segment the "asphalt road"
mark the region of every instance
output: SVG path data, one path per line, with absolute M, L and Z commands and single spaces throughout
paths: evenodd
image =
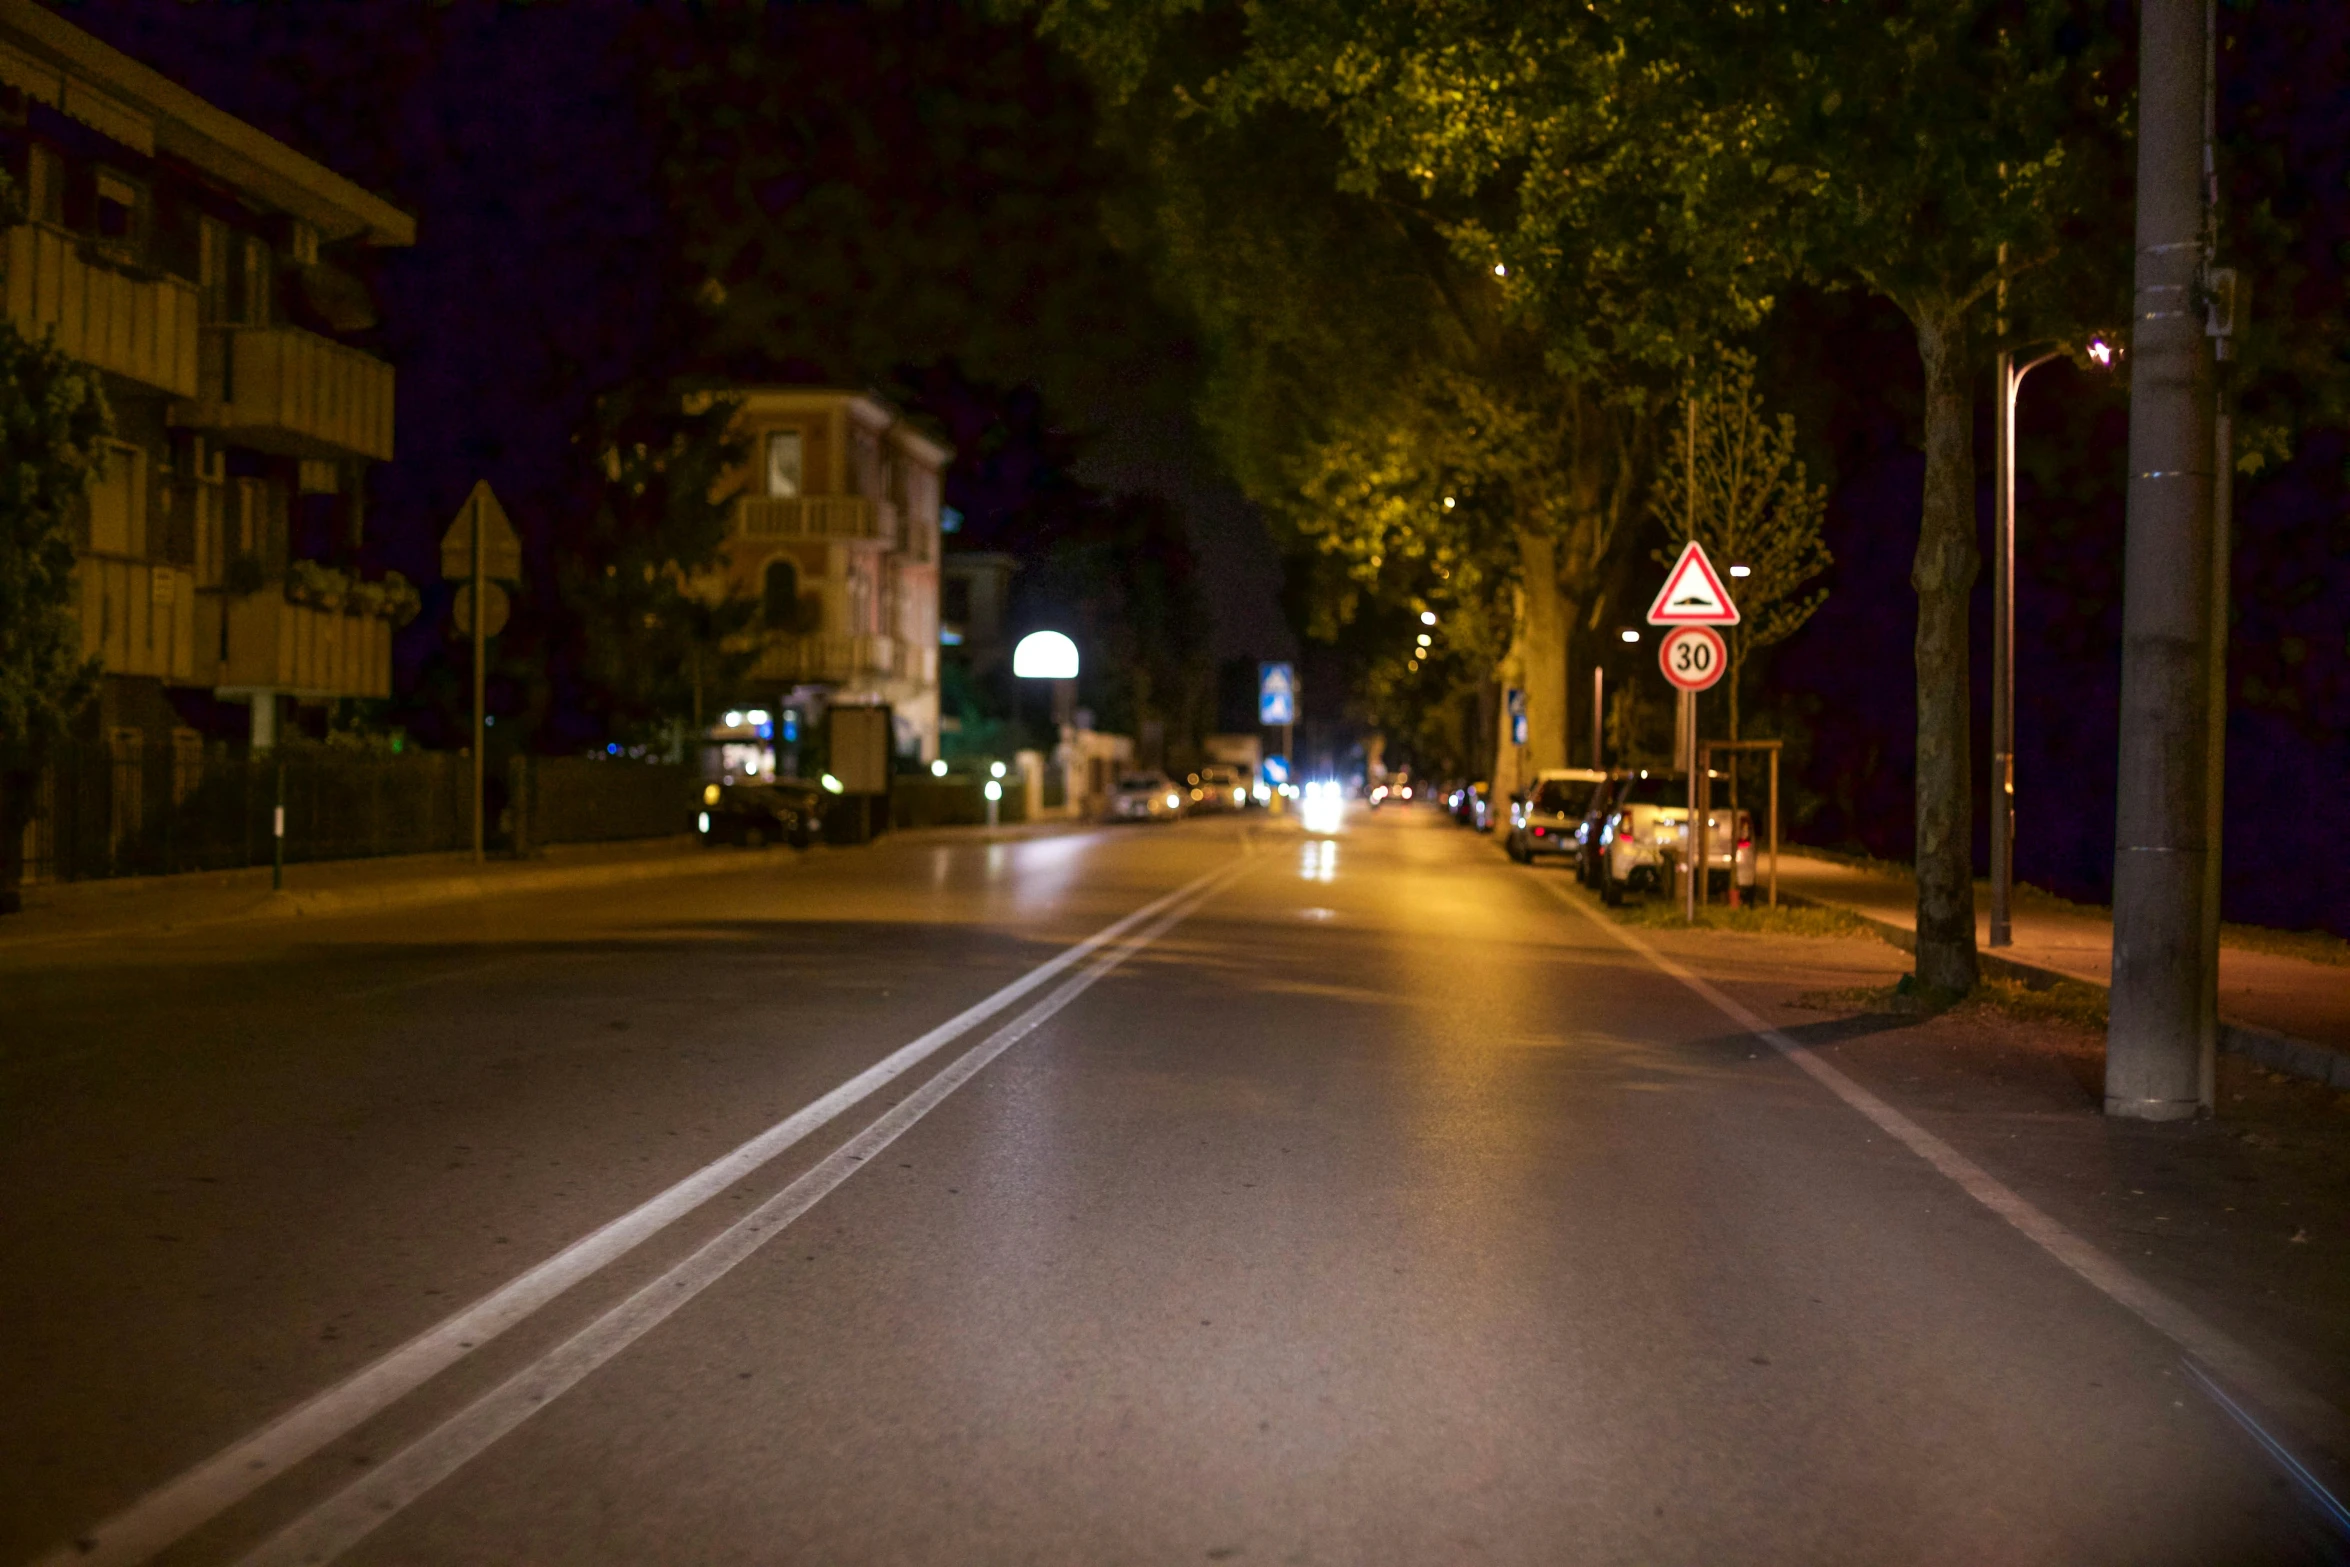
M 790 858 L 748 874 L 0 956 L 0 1562 L 705 1563 L 2256 1563 L 2337 1560 L 2279 1470 L 2183 1375 L 2180 1349 L 1674 976 L 1464 832 L 1390 811 L 1326 839 L 1227 820 L 987 843 L 937 838 Z

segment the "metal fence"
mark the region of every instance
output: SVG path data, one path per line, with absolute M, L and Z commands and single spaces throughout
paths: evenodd
M 180 747 L 160 756 L 118 740 L 111 744 L 70 744 L 57 748 L 34 793 L 25 869 L 27 881 L 60 881 L 229 869 L 271 862 L 276 811 L 285 810 L 285 857 L 289 863 L 461 850 L 471 847 L 472 768 L 466 755 L 434 752 L 368 753 L 290 745 L 268 755 Z M 691 766 L 586 758 L 517 758 L 494 769 L 485 789 L 487 838 L 499 850 L 691 832 L 701 779 Z

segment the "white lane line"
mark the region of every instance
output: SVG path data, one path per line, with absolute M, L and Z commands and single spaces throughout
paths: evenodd
M 1112 947 L 1011 1021 L 985 1037 L 789 1185 L 554 1349 L 296 1520 L 241 1559 L 237 1567 L 310 1567 L 331 1561 L 638 1340 L 719 1280 L 815 1205 L 984 1068 L 1217 892 L 1220 883 L 1200 890 L 1140 932 Z M 1245 863 L 1221 873 L 1228 881 L 1247 868 Z
M 842 1113 L 894 1081 L 970 1029 L 1170 907 L 1235 870 L 1227 865 L 1193 880 L 1136 910 L 1018 978 L 636 1208 L 599 1228 L 377 1360 L 147 1494 L 131 1506 L 42 1559 L 37 1567 L 128 1567 L 158 1554 L 274 1478 L 385 1409 L 446 1368 L 766 1164 Z
M 2335 1453 L 2350 1453 L 2350 1422 L 2333 1404 L 2310 1392 L 2212 1324 L 2135 1275 L 2092 1244 L 2075 1235 L 1946 1142 L 1932 1134 L 1833 1066 L 1638 936 L 1587 907 L 1553 882 L 1544 887 L 1599 928 L 1699 995 L 1743 1029 L 1764 1042 L 2092 1286 L 2304 1434 Z

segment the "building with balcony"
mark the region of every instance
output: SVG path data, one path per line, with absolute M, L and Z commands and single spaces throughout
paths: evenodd
M 753 664 L 733 699 L 746 708 L 780 707 L 810 716 L 826 704 L 886 704 L 893 709 L 899 753 L 925 761 L 937 757 L 940 524 L 944 469 L 952 453 L 874 395 L 797 387 L 738 389 L 737 427 L 749 451 L 746 470 L 729 477 L 732 512 L 724 553 L 727 586 L 760 606 Z
M 369 469 L 391 458 L 393 369 L 364 347 L 376 316 L 356 258 L 372 247 L 412 245 L 414 221 L 397 208 L 27 0 L 0 0 L 0 154 L 25 197 L 25 222 L 5 231 L 0 307 L 27 336 L 46 337 L 99 375 L 117 425 L 109 459 L 87 500 L 77 564 L 83 647 L 104 669 L 90 733 L 130 768 L 184 756 L 232 718 L 254 746 L 272 745 L 288 705 L 389 694 L 391 621 L 413 597 L 402 585 L 364 582 L 349 567 L 364 533 Z

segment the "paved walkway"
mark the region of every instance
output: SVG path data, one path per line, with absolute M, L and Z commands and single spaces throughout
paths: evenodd
M 494 858 L 478 865 L 464 852 L 302 863 L 286 866 L 284 891 L 273 891 L 269 866 L 215 872 L 27 886 L 23 912 L 0 917 L 0 951 L 50 943 L 205 926 L 240 920 L 334 915 L 443 903 L 511 893 L 608 888 L 651 878 L 783 868 L 797 859 L 795 851 L 703 848 L 692 835 L 544 848 L 525 860 Z M 887 834 L 878 843 L 917 841 L 939 835 L 1015 837 L 1073 830 L 1093 824 L 1052 821 L 999 828 L 928 828 Z
M 2220 1013 L 2225 1024 L 2323 1046 L 2335 1052 L 2350 1052 L 2350 967 L 2227 944 L 2223 937 Z M 2109 983 L 2112 934 L 2110 919 L 2102 910 L 2048 902 L 2028 894 L 2018 899 L 2012 916 L 2013 946 L 1982 951 L 1988 960 L 2004 959 L 2104 986 Z M 1818 903 L 1842 906 L 1903 933 L 1915 930 L 1914 880 L 1900 867 L 1859 866 L 1783 851 L 1780 890 Z M 1988 942 L 1989 884 L 1977 883 L 1978 943 Z M 2344 1054 L 2325 1074 L 2340 1086 L 2350 1087 L 2350 1054 Z M 2231 1047 L 2262 1056 L 2239 1040 Z

